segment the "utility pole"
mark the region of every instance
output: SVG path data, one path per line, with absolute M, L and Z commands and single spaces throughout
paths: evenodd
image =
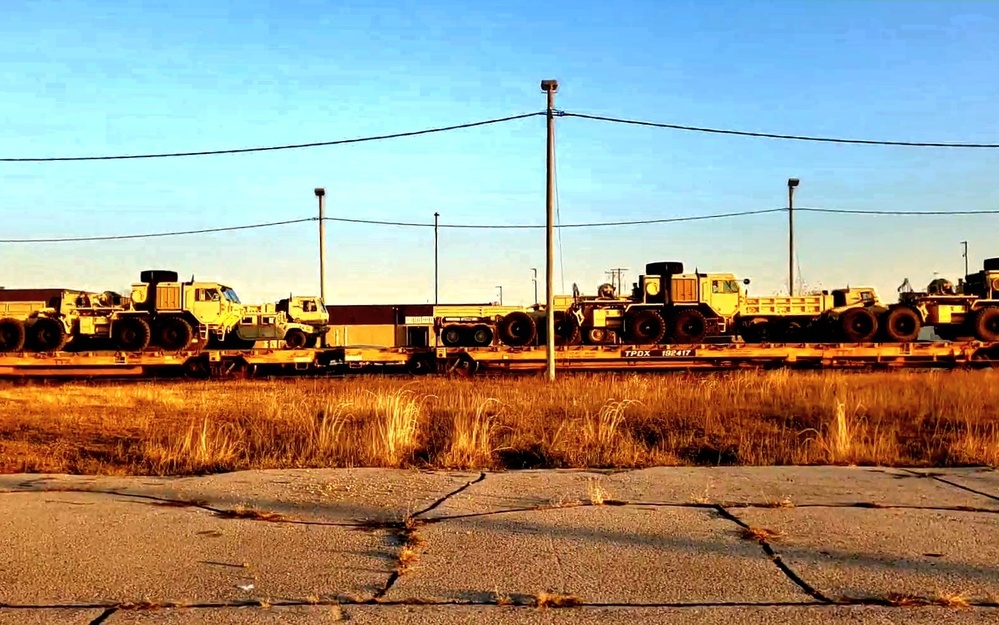
M 620 294 L 623 287 L 623 272 L 628 270 L 628 268 L 615 268 L 605 272 L 606 275 L 611 278 L 611 284 L 614 286 L 616 294 Z
M 531 268 L 533 274 L 532 278 L 534 289 L 534 302 L 536 305 L 539 303 L 538 298 L 538 289 L 537 272 L 537 268 Z
M 789 295 L 793 297 L 794 293 L 794 239 L 793 216 L 793 202 L 794 190 L 799 184 L 799 179 L 795 178 L 789 178 L 787 183 L 788 187 L 788 191 L 789 245 Z
M 319 245 L 320 295 L 325 304 L 326 293 L 325 288 L 326 284 L 325 277 L 325 188 L 317 188 L 314 190 L 319 202 Z
M 499 289 L 499 305 L 502 306 L 503 304 L 503 289 L 502 285 L 497 285 L 499 286 L 495 287 Z
M 438 270 L 438 223 L 439 213 L 435 211 L 434 216 L 434 282 L 435 286 L 434 289 L 435 293 L 434 302 L 436 306 L 438 303 L 438 286 L 439 282 L 438 277 L 439 277 Z
M 554 146 L 554 96 L 558 87 L 557 80 L 541 80 L 541 88 L 547 95 L 547 123 L 546 196 L 546 308 L 546 376 L 549 382 L 555 380 L 555 364 L 554 341 L 555 336 L 554 311 L 554 285 L 553 281 L 554 265 L 554 164 L 555 157 Z
M 325 188 L 315 188 L 314 193 L 318 197 L 319 209 L 319 244 L 320 296 L 324 307 L 328 305 L 326 298 L 325 257 L 326 246 L 325 239 Z M 327 338 L 325 334 L 320 337 L 319 343 L 321 347 L 326 347 L 327 343 Z
M 962 241 L 961 243 L 963 246 L 963 255 L 965 267 L 964 275 L 967 277 L 969 273 L 968 247 L 968 241 Z

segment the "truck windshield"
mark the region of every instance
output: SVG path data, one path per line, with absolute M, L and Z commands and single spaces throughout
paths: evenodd
M 223 290 L 223 294 L 228 301 L 238 304 L 241 303 L 238 297 L 232 288 L 224 287 Z

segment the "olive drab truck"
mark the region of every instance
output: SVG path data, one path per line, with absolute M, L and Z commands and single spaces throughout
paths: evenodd
M 917 334 L 922 327 L 931 327 L 940 338 L 947 340 L 972 339 L 987 342 L 999 341 L 999 258 L 990 258 L 983 261 L 983 270 L 967 275 L 955 285 L 946 279 L 938 278 L 930 282 L 925 291 L 917 292 L 912 289 L 907 278 L 899 289 L 899 302 L 893 308 L 894 322 L 903 325 L 911 333 Z
M 310 348 L 315 347 L 322 337 L 330 331 L 330 317 L 328 309 L 322 298 L 317 296 L 290 296 L 280 300 L 276 303 L 276 310 L 285 314 L 289 323 L 297 324 L 295 328 L 290 328 L 285 340 L 289 347 L 303 347 Z
M 813 295 L 797 296 L 748 297 L 742 287 L 750 280 L 739 281 L 732 273 L 684 273 L 682 263 L 674 261 L 647 263 L 645 272 L 634 285 L 630 295 L 618 295 L 611 284 L 600 285 L 596 296 L 581 296 L 574 285 L 574 300 L 566 309 L 554 311 L 557 344 L 659 344 L 664 343 L 691 344 L 703 342 L 709 336 L 740 338 L 746 342 L 797 341 L 801 342 L 822 341 L 869 342 L 878 335 L 879 319 L 890 308 L 880 302 L 875 289 L 867 287 L 845 288 Z

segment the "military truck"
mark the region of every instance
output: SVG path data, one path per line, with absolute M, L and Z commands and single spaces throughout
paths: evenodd
M 300 326 L 290 328 L 285 339 L 289 347 L 299 348 L 304 347 L 311 348 L 316 346 L 319 341 L 330 330 L 330 316 L 327 308 L 322 298 L 317 296 L 293 296 L 289 294 L 289 297 L 279 300 L 276 305 L 276 311 L 284 313 L 287 317 L 288 322 Z
M 0 289 L 0 352 L 13 352 L 27 349 L 31 351 L 53 351 L 61 349 L 74 338 L 74 327 L 78 324 L 79 310 L 115 310 L 121 307 L 121 296 L 111 292 L 97 293 L 61 288 L 43 288 L 39 289 Z
M 649 344 L 669 343 L 684 344 L 701 343 L 709 336 L 737 337 L 749 342 L 780 341 L 831 341 L 868 342 L 878 334 L 878 317 L 889 309 L 880 301 L 875 290 L 869 287 L 844 288 L 815 295 L 787 297 L 747 297 L 741 285 L 749 285 L 749 279 L 739 282 L 732 273 L 684 273 L 683 264 L 675 261 L 647 263 L 645 274 L 641 275 L 628 296 L 618 295 L 611 284 L 600 285 L 596 296 L 582 297 L 574 284 L 574 300 L 566 310 L 555 310 L 556 344 L 614 344 L 618 343 Z
M 990 258 L 983 261 L 983 269 L 960 280 L 957 286 L 947 279 L 937 278 L 930 282 L 925 291 L 914 291 L 907 278 L 899 289 L 899 303 L 893 307 L 894 323 L 902 325 L 913 334 L 917 335 L 922 327 L 932 327 L 935 333 L 943 339 L 950 341 L 964 339 L 990 342 L 999 341 L 999 258 Z

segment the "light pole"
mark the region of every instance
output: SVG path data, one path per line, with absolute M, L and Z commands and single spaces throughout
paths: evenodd
M 789 230 L 788 234 L 789 238 L 789 295 L 794 296 L 794 239 L 793 216 L 793 202 L 794 190 L 799 184 L 799 179 L 795 178 L 789 178 L 787 182 L 788 188 L 788 206 Z
M 500 284 L 499 286 L 495 287 L 499 289 L 499 303 L 501 307 L 503 304 L 503 288 Z
M 553 281 L 554 269 L 554 164 L 555 157 L 554 146 L 554 96 L 558 87 L 558 81 L 549 79 L 541 81 L 541 88 L 547 95 L 547 148 L 546 171 L 546 307 L 546 374 L 548 381 L 555 381 L 555 365 L 554 342 L 555 337 L 554 310 L 554 285 Z
M 434 301 L 436 306 L 438 303 L 438 275 L 438 223 L 439 213 L 435 211 L 434 216 L 434 270 L 435 296 Z
M 538 303 L 538 289 L 537 272 L 537 268 L 531 268 L 533 274 L 532 278 L 534 289 L 534 302 L 536 306 Z
M 962 241 L 961 243 L 963 246 L 963 256 L 965 263 L 965 270 L 964 274 L 966 278 L 969 273 L 968 248 L 968 241 Z
M 325 265 L 325 188 L 315 188 L 314 192 L 318 199 L 319 205 L 319 245 L 320 297 L 323 303 L 323 306 L 327 306 L 326 294 Z M 320 338 L 319 343 L 321 347 L 326 347 L 327 336 L 324 333 Z

